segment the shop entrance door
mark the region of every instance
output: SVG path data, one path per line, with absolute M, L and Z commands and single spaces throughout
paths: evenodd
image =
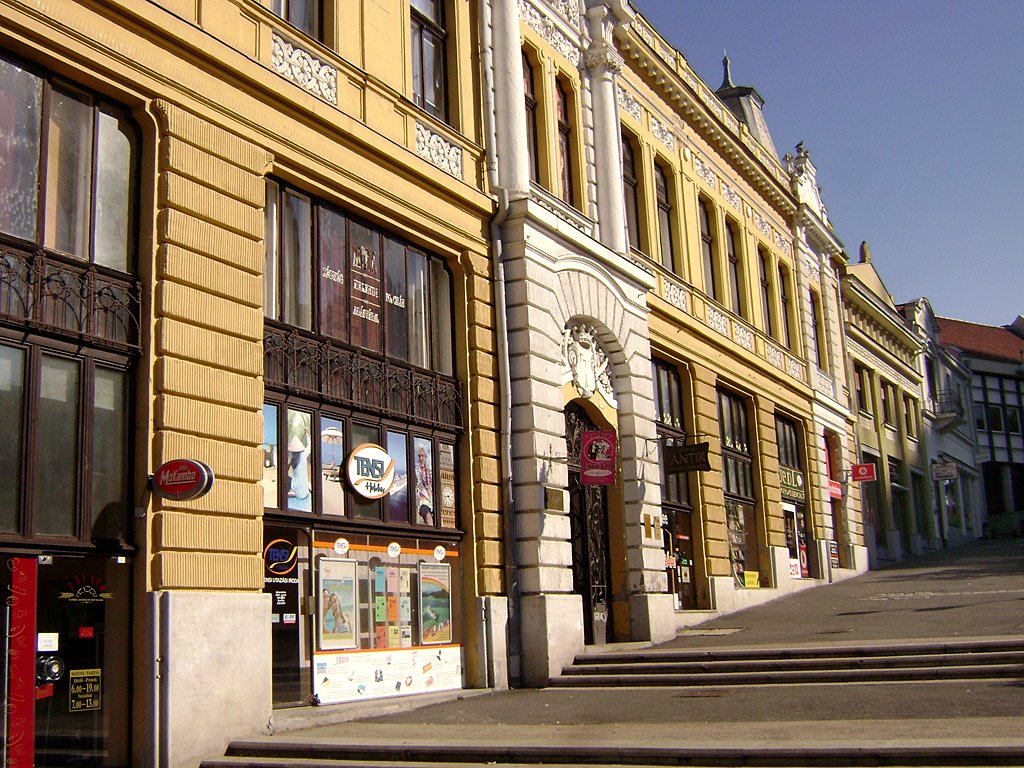
M 568 481 L 573 562 L 574 591 L 583 597 L 585 644 L 604 644 L 613 636 L 611 625 L 610 564 L 607 523 L 607 497 L 604 485 L 583 485 L 580 480 L 582 439 L 584 431 L 598 429 L 582 408 L 570 403 L 565 409 L 566 435 L 568 454 Z
M 122 768 L 129 765 L 130 683 L 130 565 L 127 557 L 100 555 L 71 556 L 54 554 L 31 557 L 4 555 L 0 569 L 0 586 L 5 594 L 4 633 L 5 764 L 11 768 L 22 766 L 72 766 L 86 768 Z

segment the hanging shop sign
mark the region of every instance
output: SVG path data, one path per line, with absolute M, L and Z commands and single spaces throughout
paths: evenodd
M 781 493 L 784 498 L 800 501 L 806 500 L 806 493 L 804 476 L 800 471 L 784 466 L 779 466 L 779 474 Z
M 836 480 L 828 479 L 828 491 L 830 499 L 842 499 L 843 495 L 842 483 Z
M 851 468 L 851 477 L 853 481 L 858 482 L 876 481 L 876 465 L 873 463 L 866 463 L 864 464 L 854 464 Z
M 215 478 L 213 470 L 205 463 L 192 459 L 176 459 L 161 464 L 155 471 L 151 479 L 151 487 L 154 493 L 162 498 L 180 501 L 195 499 L 208 493 L 213 486 Z
M 616 436 L 614 430 L 588 430 L 583 432 L 581 448 L 581 464 L 580 481 L 582 485 L 611 485 L 615 483 L 616 453 Z
M 395 474 L 395 462 L 381 446 L 371 443 L 365 443 L 356 447 L 349 456 L 347 463 L 347 476 L 354 491 L 366 499 L 378 499 L 388 494 L 394 482 Z
M 706 442 L 689 445 L 673 445 L 664 447 L 663 453 L 667 474 L 673 474 L 695 471 L 710 471 L 709 450 L 710 444 Z
M 953 480 L 958 477 L 958 465 L 954 462 L 941 462 L 931 465 L 931 476 L 933 481 Z

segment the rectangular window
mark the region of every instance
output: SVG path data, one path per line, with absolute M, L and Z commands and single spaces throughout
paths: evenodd
M 446 33 L 443 0 L 411 0 L 411 30 L 413 85 L 413 102 L 431 115 L 443 121 L 448 122 L 447 90 Z
M 702 260 L 704 275 L 705 291 L 710 298 L 719 301 L 719 287 L 718 272 L 716 266 L 716 246 L 713 234 L 711 216 L 708 205 L 704 200 L 699 200 L 698 205 Z
M 854 383 L 856 390 L 857 406 L 859 411 L 866 414 L 873 414 L 873 408 L 870 373 L 860 365 L 856 365 L 854 371 Z
M 313 462 L 312 417 L 310 413 L 303 411 L 288 409 L 286 423 L 286 446 L 288 458 L 288 475 L 287 508 L 292 511 L 311 512 L 313 505 Z
M 42 140 L 41 119 L 43 108 L 43 80 L 12 63 L 0 58 L 0 80 L 4 85 L 0 95 L 0 230 L 23 240 L 36 241 L 39 178 L 39 158 Z
M 776 416 L 776 432 L 780 466 L 800 470 L 802 466 L 800 459 L 798 432 L 796 423 L 784 417 Z
M 432 302 L 431 319 L 432 362 L 437 371 L 444 375 L 451 376 L 453 372 L 452 364 L 454 359 L 451 317 L 452 316 L 450 275 L 439 261 L 434 260 L 430 262 L 431 275 L 431 284 L 430 297 Z
M 904 396 L 904 418 L 908 437 L 912 438 L 916 438 L 918 432 L 917 428 L 918 410 L 916 401 L 908 396 Z
M 822 325 L 821 305 L 817 294 L 813 289 L 809 291 L 811 332 L 812 338 L 812 351 L 814 355 L 814 361 L 819 369 L 827 369 L 828 361 Z
M 527 123 L 527 149 L 530 180 L 535 183 L 539 182 L 538 126 L 538 106 L 536 97 L 534 69 L 528 55 L 523 51 L 522 58 L 524 95 Z
M 1020 412 L 1018 408 L 1011 406 L 1007 406 L 1006 411 L 1006 419 L 1007 431 L 1014 434 L 1019 434 L 1021 430 Z
M 432 442 L 424 438 L 417 437 L 413 439 L 414 457 L 414 471 L 415 493 L 414 507 L 415 511 L 415 521 L 420 524 L 430 526 L 435 524 L 434 512 L 435 508 L 433 458 Z
M 89 239 L 92 199 L 93 110 L 90 98 L 78 93 L 58 91 L 55 87 L 51 92 L 49 123 L 47 142 L 46 226 L 43 245 L 82 259 L 88 259 Z
M 621 138 L 622 146 L 623 180 L 623 188 L 628 244 L 629 246 L 638 250 L 642 250 L 640 235 L 639 183 L 634 154 L 633 144 L 628 136 L 623 134 Z
M 670 364 L 655 359 L 653 363 L 653 374 L 655 389 L 655 402 L 658 437 L 662 448 L 686 445 L 687 436 L 684 430 L 682 386 L 678 370 Z M 666 470 L 666 461 L 660 461 L 662 496 L 663 502 L 689 508 L 688 478 L 686 473 L 669 474 Z
M 423 254 L 411 251 L 408 255 L 409 332 L 410 358 L 411 363 L 422 368 L 429 368 L 431 358 L 429 328 L 428 272 L 427 259 Z
M 894 411 L 895 405 L 893 401 L 893 388 L 890 383 L 882 381 L 879 390 L 883 421 L 887 426 L 895 426 L 895 415 Z
M 672 208 L 669 181 L 669 176 L 660 165 L 655 165 L 655 182 L 658 211 L 658 226 L 661 257 L 663 266 L 670 271 L 675 271 L 674 242 L 672 227 L 673 212 Z
M 320 331 L 323 335 L 342 340 L 349 339 L 347 270 L 348 258 L 346 246 L 347 240 L 346 217 L 338 211 L 321 205 L 318 210 L 319 274 Z M 268 256 L 273 252 L 268 239 Z
M 381 330 L 383 310 L 381 300 L 381 275 L 382 257 L 379 234 L 366 226 L 350 221 L 350 269 L 351 273 L 350 290 L 350 340 L 353 345 L 377 352 L 381 352 L 383 336 Z
M 127 493 L 128 481 L 125 460 L 128 448 L 128 419 L 126 401 L 127 376 L 124 371 L 95 366 L 93 381 L 91 502 L 92 520 L 89 526 L 92 540 L 121 540 L 124 536 L 127 522 L 124 513 L 129 507 Z
M 746 317 L 745 304 L 743 300 L 744 290 L 739 252 L 735 227 L 732 222 L 726 221 L 726 246 L 729 271 L 731 298 L 731 310 L 740 317 Z
M 572 132 L 570 118 L 569 99 L 565 85 L 561 82 L 556 82 L 555 88 L 558 141 L 558 153 L 560 184 L 559 194 L 562 200 L 569 205 L 574 205 L 572 149 Z
M 75 470 L 79 461 L 78 444 L 80 365 L 74 360 L 43 354 L 39 373 L 38 442 L 33 481 L 36 492 L 36 532 L 41 535 L 70 537 L 76 535 L 74 513 L 77 506 L 77 474 Z
M 977 430 L 982 431 L 987 430 L 986 408 L 983 403 L 975 403 L 974 407 L 976 427 Z
M 764 323 L 764 329 L 769 338 L 774 338 L 775 334 L 773 316 L 772 288 L 770 282 L 769 256 L 764 249 L 758 248 L 758 262 L 761 291 L 762 314 Z
M 316 39 L 322 39 L 321 34 L 320 22 L 321 0 L 271 0 L 271 9 L 273 13 L 301 31 L 305 34 Z
M 1004 430 L 1003 419 L 1003 410 L 1001 406 L 997 405 L 989 405 L 987 408 L 987 420 L 989 425 L 989 429 L 993 432 L 1000 432 Z
M 279 469 L 279 409 L 276 405 L 264 404 L 262 409 L 263 433 L 263 442 L 261 446 L 263 470 L 261 482 L 264 498 L 264 508 L 279 508 L 279 485 L 278 481 Z
M 792 349 L 791 327 L 791 314 L 789 296 L 789 278 L 787 269 L 781 264 L 779 264 L 778 271 L 778 277 L 780 304 L 780 316 L 779 320 L 781 343 L 788 349 Z
M 20 479 L 22 475 L 24 408 L 24 380 L 26 357 L 24 350 L 0 344 L 0 434 L 4 435 L 0 442 L 0 532 L 13 533 L 19 528 L 22 491 Z
M 404 432 L 387 431 L 387 452 L 394 462 L 394 484 L 391 491 L 387 496 L 388 522 L 408 524 L 410 520 L 409 505 L 408 437 Z

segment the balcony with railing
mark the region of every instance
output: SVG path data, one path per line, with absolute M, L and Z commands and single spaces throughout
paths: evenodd
M 941 431 L 946 431 L 963 423 L 965 415 L 965 410 L 960 393 L 952 390 L 939 390 L 929 401 L 929 409 L 932 414 L 935 427 Z

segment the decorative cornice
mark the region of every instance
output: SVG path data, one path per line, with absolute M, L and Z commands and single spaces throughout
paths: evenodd
M 333 66 L 324 63 L 284 38 L 276 32 L 272 32 L 271 39 L 272 45 L 271 68 L 280 75 L 331 104 L 337 106 L 338 101 L 337 71 Z
M 717 176 L 709 164 L 707 164 L 699 154 L 694 154 L 694 164 L 697 175 L 713 188 L 717 189 Z
M 580 52 L 578 44 L 574 42 L 556 27 L 555 23 L 550 19 L 539 9 L 525 0 L 519 0 L 518 5 L 521 19 L 573 65 L 578 66 L 580 62 Z
M 574 25 L 578 25 L 580 20 L 579 5 L 578 0 L 547 0 L 552 8 L 567 21 Z
M 737 210 L 741 210 L 741 199 L 739 195 L 729 184 L 724 181 L 722 181 L 721 187 L 723 196 L 729 204 L 733 206 Z
M 620 54 L 610 47 L 602 44 L 591 48 L 587 51 L 584 57 L 584 62 L 588 71 L 595 72 L 605 71 L 610 73 L 617 74 L 621 72 L 624 65 L 624 60 Z
M 619 106 L 639 123 L 642 122 L 643 109 L 640 104 L 640 102 L 619 83 L 617 87 L 617 98 Z
M 650 118 L 652 134 L 670 150 L 675 150 L 675 137 L 671 128 L 660 121 L 652 114 Z
M 416 154 L 458 179 L 463 180 L 463 150 L 432 130 L 422 123 L 416 122 Z

